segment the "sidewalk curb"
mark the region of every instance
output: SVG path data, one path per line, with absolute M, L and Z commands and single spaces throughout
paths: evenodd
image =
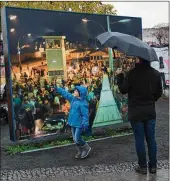
M 63 135 L 51 134 L 36 138 L 27 139 L 23 140 L 18 140 L 15 142 L 10 141 L 8 144 L 1 146 L 5 148 L 7 146 L 24 145 L 26 144 L 27 145 L 34 143 L 41 143 L 45 141 L 53 141 L 57 139 L 57 140 L 61 140 L 62 141 L 71 137 L 72 137 L 72 136 L 71 132 L 68 132 Z M 101 127 L 95 128 L 93 128 L 93 132 L 92 136 L 100 136 L 105 135 L 106 130 L 111 128 L 114 130 L 119 129 L 123 130 L 122 131 L 130 128 L 131 127 L 129 123 L 130 122 L 124 122 L 126 123 L 112 125 L 108 126 Z
M 71 144 L 62 145 L 58 146 L 54 146 L 46 148 L 43 148 L 26 151 L 22 152 L 19 152 L 23 154 L 29 153 L 41 151 L 48 150 L 56 148 L 68 147 L 69 146 L 75 145 L 75 143 L 71 143 Z M 87 141 L 88 143 L 93 142 L 100 141 L 108 139 L 121 137 L 133 135 L 133 133 L 130 133 L 122 135 L 113 136 L 102 138 L 95 139 L 93 140 Z

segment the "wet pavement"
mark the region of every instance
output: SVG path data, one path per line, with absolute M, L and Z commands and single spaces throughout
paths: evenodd
M 65 147 L 61 148 L 57 148 L 49 150 L 25 154 L 7 155 L 3 149 L 8 145 L 9 141 L 8 132 L 9 130 L 7 126 L 1 127 L 1 178 L 3 181 L 9 180 L 20 181 L 18 180 L 37 181 L 77 181 L 107 181 L 111 180 L 116 181 L 168 181 L 169 165 L 169 100 L 165 99 L 161 99 L 156 105 L 157 113 L 156 134 L 156 138 L 158 146 L 158 171 L 156 175 L 147 174 L 143 176 L 134 172 L 134 167 L 136 164 L 137 157 L 136 155 L 133 135 L 122 137 L 104 140 L 96 142 L 90 143 L 90 145 L 92 148 L 90 158 L 83 160 L 75 160 L 74 155 L 76 150 L 74 146 Z

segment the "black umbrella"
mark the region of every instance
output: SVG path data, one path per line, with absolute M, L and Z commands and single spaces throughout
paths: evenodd
M 138 57 L 151 62 L 154 61 L 158 61 L 158 58 L 154 49 L 147 44 L 143 42 L 139 39 L 135 37 L 130 35 L 117 32 L 107 32 L 100 34 L 97 38 L 101 44 L 102 45 L 106 47 L 112 48 L 116 49 L 121 52 L 124 53 L 129 56 L 133 56 Z

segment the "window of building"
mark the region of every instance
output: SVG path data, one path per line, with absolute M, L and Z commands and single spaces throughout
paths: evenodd
M 46 47 L 47 49 L 51 49 L 53 46 L 53 40 L 48 39 L 47 41 L 46 39 Z
M 54 48 L 61 48 L 61 41 L 59 40 L 54 40 Z
M 60 40 L 48 39 L 46 41 L 46 48 L 49 49 L 56 49 L 61 48 L 61 41 Z

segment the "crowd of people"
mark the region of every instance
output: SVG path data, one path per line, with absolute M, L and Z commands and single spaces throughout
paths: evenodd
M 109 78 L 110 83 L 117 106 L 124 121 L 128 121 L 127 96 L 121 94 L 118 88 L 116 81 L 116 71 L 112 72 L 108 67 L 101 62 L 72 62 L 71 64 L 67 64 L 67 81 L 63 80 L 58 81 L 57 76 L 55 80 L 50 81 L 48 77 L 48 73 L 46 69 L 39 69 L 35 67 L 30 68 L 27 64 L 27 72 L 21 72 L 19 79 L 13 76 L 13 102 L 14 106 L 15 118 L 17 123 L 18 137 L 36 134 L 36 123 L 41 122 L 44 126 L 44 121 L 49 117 L 62 111 L 67 117 L 68 113 L 69 115 L 70 103 L 61 96 L 54 91 L 54 86 L 60 86 L 72 94 L 76 85 L 82 85 L 88 88 L 88 95 L 87 99 L 89 103 L 89 109 L 90 127 L 92 128 L 96 113 L 98 104 L 100 99 L 100 94 L 102 87 L 102 83 L 103 73 L 107 74 Z M 125 74 L 134 67 L 134 60 L 129 61 L 125 61 L 121 60 L 122 64 L 121 66 Z M 43 62 L 41 62 L 41 66 L 44 66 Z
M 14 76 L 13 83 L 13 101 L 14 107 L 15 117 L 17 124 L 18 135 L 20 136 L 35 135 L 36 120 L 44 120 L 54 114 L 61 112 L 63 112 L 68 116 L 70 105 L 68 101 L 67 101 L 61 96 L 54 91 L 54 86 L 59 86 L 72 93 L 73 93 L 75 86 L 82 85 L 88 88 L 88 95 L 87 99 L 89 103 L 90 121 L 90 126 L 92 127 L 97 107 L 97 103 L 99 102 L 101 89 L 102 89 L 102 78 L 103 72 L 108 69 L 102 64 L 98 63 L 99 64 L 91 63 L 81 63 L 72 66 L 71 69 L 68 69 L 68 78 L 66 82 L 63 78 L 61 82 L 59 82 L 56 80 L 50 81 L 43 75 L 39 73 L 35 72 L 35 74 L 28 76 L 26 72 L 22 73 L 18 81 Z M 91 71 L 95 66 L 98 67 L 98 71 L 92 73 Z
M 116 72 L 117 71 L 113 72 L 102 62 L 97 61 L 93 62 L 76 62 L 67 63 L 67 82 L 63 79 L 59 81 L 57 78 L 51 81 L 48 76 L 48 74 L 45 62 L 40 62 L 40 65 L 38 67 L 27 64 L 25 69 L 20 73 L 20 77 L 13 75 L 13 102 L 14 106 L 15 118 L 17 123 L 18 137 L 29 135 L 36 135 L 36 122 L 42 123 L 51 116 L 60 112 L 65 112 L 66 118 L 69 113 L 70 103 L 61 96 L 54 91 L 54 86 L 59 86 L 63 88 L 69 92 L 73 93 L 76 85 L 82 85 L 88 88 L 88 95 L 87 99 L 89 103 L 89 109 L 90 127 L 92 127 L 95 117 L 100 97 L 100 93 L 102 88 L 102 83 L 103 73 L 107 74 L 109 78 L 110 83 L 117 106 L 124 121 L 128 121 L 127 96 L 122 96 L 118 88 L 115 77 L 116 77 Z M 120 66 L 126 74 L 129 70 L 133 68 L 135 60 L 133 59 L 128 62 L 126 58 L 119 60 L 122 64 Z

